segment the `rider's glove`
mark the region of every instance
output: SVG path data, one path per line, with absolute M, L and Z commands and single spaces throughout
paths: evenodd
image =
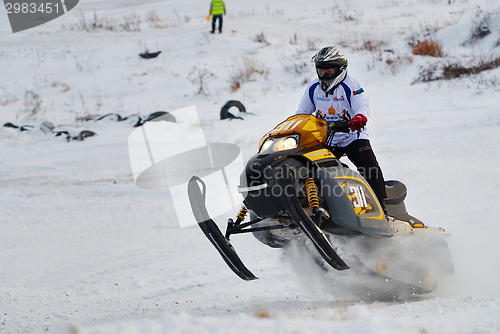
M 359 130 L 363 128 L 365 125 L 367 121 L 367 119 L 364 115 L 360 114 L 356 114 L 350 121 L 349 124 L 349 128 L 353 131 Z

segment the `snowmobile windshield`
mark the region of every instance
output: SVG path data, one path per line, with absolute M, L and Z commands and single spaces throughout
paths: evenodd
M 290 117 L 280 123 L 272 130 L 262 137 L 259 143 L 259 149 L 261 148 L 265 140 L 269 138 L 286 136 L 299 134 L 300 136 L 299 146 L 304 147 L 310 147 L 320 145 L 325 143 L 327 135 L 327 125 L 326 121 L 309 114 L 298 114 Z

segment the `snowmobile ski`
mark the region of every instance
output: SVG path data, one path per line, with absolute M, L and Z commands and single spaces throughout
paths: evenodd
M 206 192 L 206 185 L 199 177 L 193 176 L 188 183 L 188 193 L 192 211 L 199 226 L 203 232 L 218 251 L 226 263 L 234 273 L 244 280 L 253 280 L 258 278 L 253 273 L 246 268 L 229 241 L 221 232 L 215 222 L 211 219 L 205 206 Z M 200 183 L 204 190 L 200 189 Z

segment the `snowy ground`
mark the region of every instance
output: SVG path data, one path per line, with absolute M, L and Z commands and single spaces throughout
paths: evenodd
M 35 126 L 30 132 L 0 126 L 0 333 L 44 332 L 87 333 L 243 332 L 466 333 L 500 332 L 500 310 L 498 225 L 500 148 L 499 68 L 449 81 L 415 82 L 421 69 L 440 62 L 462 62 L 467 64 L 500 56 L 500 8 L 496 0 L 414 1 L 410 0 L 350 1 L 347 9 L 345 1 L 285 1 L 241 3 L 228 1 L 223 34 L 208 35 L 207 1 L 117 1 L 85 0 L 65 16 L 34 29 L 12 35 L 5 12 L 0 10 L 0 123 Z M 298 274 L 283 258 L 281 251 L 267 248 L 250 236 L 234 236 L 233 243 L 246 264 L 261 279 L 244 283 L 229 270 L 196 226 L 180 229 L 169 193 L 139 189 L 135 184 L 129 159 L 128 138 L 134 129 L 131 122 L 77 120 L 112 113 L 144 117 L 158 110 L 172 111 L 195 104 L 200 113 L 207 141 L 238 144 L 246 160 L 256 149 L 258 138 L 294 111 L 308 82 L 315 77 L 309 59 L 322 45 L 343 45 L 350 61 L 349 72 L 360 81 L 371 100 L 372 114 L 369 125 L 372 143 L 387 179 L 400 179 L 408 185 L 407 209 L 429 225 L 441 226 L 453 234 L 448 240 L 457 273 L 430 295 L 397 302 L 380 301 L 336 289 L 309 273 Z M 430 36 L 443 43 L 444 59 L 413 56 L 407 43 Z M 90 129 L 98 134 L 83 141 L 71 141 L 37 130 L 44 120 L 74 134 Z M 244 115 L 245 120 L 219 121 L 220 107 L 229 99 L 241 100 L 252 115 Z M 476 41 L 469 40 L 475 27 L 485 21 L 492 33 Z M 255 70 L 236 91 L 231 91 L 232 78 L 242 79 L 245 65 Z M 146 50 L 162 52 L 158 58 L 145 60 L 137 56 Z M 113 27 L 84 31 L 82 23 Z M 175 143 L 183 138 L 168 138 Z

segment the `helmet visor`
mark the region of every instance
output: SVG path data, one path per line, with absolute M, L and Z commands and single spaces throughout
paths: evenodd
M 316 69 L 318 77 L 323 80 L 326 80 L 334 78 L 338 73 L 338 69 L 334 67 L 325 68 L 321 68 L 317 67 Z

